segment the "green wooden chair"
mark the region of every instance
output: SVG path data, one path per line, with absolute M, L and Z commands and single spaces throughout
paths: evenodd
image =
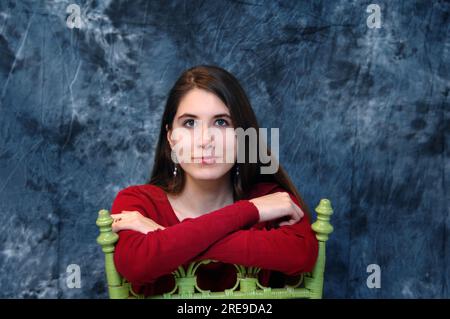
M 115 244 L 118 239 L 118 235 L 112 231 L 111 227 L 113 220 L 108 210 L 100 210 L 96 223 L 100 230 L 100 234 L 97 239 L 97 243 L 101 246 L 105 256 L 105 268 L 109 295 L 111 299 L 145 298 L 154 299 L 162 298 L 167 299 L 199 299 L 205 298 L 224 299 L 274 299 L 303 298 L 318 299 L 322 298 L 325 263 L 325 244 L 328 239 L 328 235 L 333 231 L 333 226 L 328 222 L 333 212 L 330 201 L 326 199 L 321 199 L 319 205 L 314 209 L 317 213 L 317 219 L 312 225 L 312 229 L 316 232 L 316 236 L 319 242 L 319 248 L 318 257 L 314 268 L 311 273 L 300 274 L 298 282 L 294 285 L 287 285 L 283 288 L 263 287 L 258 280 L 259 267 L 245 267 L 241 265 L 235 265 L 237 272 L 237 279 L 233 288 L 218 292 L 200 289 L 197 284 L 196 271 L 200 265 L 218 261 L 212 260 L 204 260 L 190 263 L 186 270 L 181 266 L 172 273 L 175 278 L 175 286 L 173 290 L 165 294 L 146 297 L 133 292 L 130 285 L 116 270 L 113 259 Z

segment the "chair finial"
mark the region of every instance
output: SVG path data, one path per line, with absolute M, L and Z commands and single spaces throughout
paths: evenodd
M 316 236 L 319 241 L 328 241 L 328 235 L 334 230 L 333 226 L 329 223 L 330 217 L 333 213 L 333 210 L 331 206 L 331 202 L 327 199 L 321 199 L 318 206 L 314 209 L 317 213 L 317 220 L 311 225 L 312 229 L 316 232 Z
M 97 243 L 102 246 L 102 252 L 109 253 L 114 251 L 114 245 L 118 240 L 119 236 L 116 233 L 112 232 L 112 227 L 113 219 L 110 215 L 108 210 L 103 209 L 99 211 L 97 221 L 96 219 L 96 224 L 99 228 L 100 234 L 97 238 Z

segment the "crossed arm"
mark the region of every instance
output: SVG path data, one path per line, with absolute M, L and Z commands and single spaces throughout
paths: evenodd
M 189 218 L 178 224 L 168 227 L 163 227 L 142 213 L 145 209 L 138 200 L 116 201 L 112 208 L 113 214 L 125 212 L 119 215 L 111 215 L 116 218 L 125 217 L 126 211 L 120 208 L 125 208 L 129 211 L 141 212 L 140 220 L 144 216 L 147 226 L 137 230 L 125 229 L 119 231 L 119 241 L 116 246 L 114 258 L 118 271 L 131 282 L 138 283 L 150 283 L 159 277 L 175 270 L 180 266 L 197 260 L 212 259 L 223 262 L 263 268 L 282 272 L 288 275 L 294 275 L 311 270 L 317 257 L 318 247 L 317 241 L 306 216 L 296 224 L 282 226 L 278 228 L 266 229 L 257 224 L 259 216 L 258 211 L 252 203 L 246 200 L 242 200 L 221 209 L 193 219 Z M 131 199 L 135 195 L 122 193 L 122 198 L 127 195 Z M 119 202 L 127 202 L 127 206 L 122 206 Z M 297 204 L 295 197 L 290 195 Z

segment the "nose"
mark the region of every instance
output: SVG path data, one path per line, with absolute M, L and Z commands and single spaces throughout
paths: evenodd
M 211 131 L 206 122 L 201 125 L 201 136 L 200 145 L 202 149 L 207 149 L 212 147 L 213 145 L 214 140 L 213 135 L 215 134 L 211 134 Z

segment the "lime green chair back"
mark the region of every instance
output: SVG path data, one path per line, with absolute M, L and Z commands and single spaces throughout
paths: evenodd
M 186 270 L 181 266 L 172 273 L 175 278 L 175 286 L 173 290 L 164 294 L 144 297 L 132 291 L 131 284 L 121 277 L 115 267 L 113 257 L 115 245 L 119 236 L 111 230 L 113 220 L 108 210 L 100 210 L 96 223 L 100 230 L 100 234 L 97 239 L 97 243 L 101 246 L 105 256 L 105 267 L 109 298 L 114 299 L 143 298 L 186 299 L 200 299 L 204 298 L 225 299 L 276 299 L 303 298 L 318 299 L 322 298 L 324 280 L 325 260 L 325 246 L 329 234 L 334 230 L 329 221 L 333 212 L 330 201 L 326 199 L 321 199 L 319 205 L 314 209 L 317 213 L 317 220 L 311 225 L 319 242 L 318 258 L 312 272 L 301 274 L 294 285 L 287 285 L 283 288 L 263 287 L 258 280 L 259 267 L 245 267 L 241 265 L 235 265 L 237 273 L 237 279 L 233 288 L 218 292 L 200 289 L 197 284 L 196 271 L 200 265 L 218 261 L 212 260 L 204 260 L 190 263 Z

